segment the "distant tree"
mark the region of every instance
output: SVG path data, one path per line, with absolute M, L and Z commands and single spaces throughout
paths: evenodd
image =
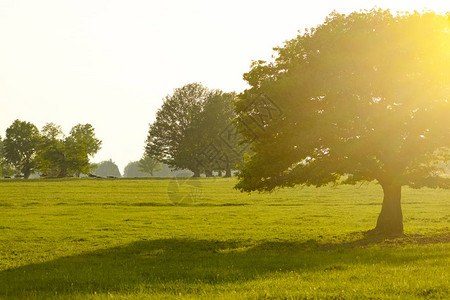
M 65 140 L 66 155 L 68 170 L 78 177 L 83 173 L 88 174 L 94 166 L 90 163 L 90 159 L 101 149 L 102 142 L 95 137 L 94 129 L 91 124 L 78 124 L 71 129 L 70 134 Z
M 188 132 L 192 124 L 200 115 L 203 108 L 203 104 L 208 94 L 208 89 L 197 83 L 192 83 L 179 88 L 175 89 L 173 95 L 166 96 L 163 105 L 157 112 L 155 122 L 150 125 L 146 147 L 146 155 L 167 164 L 171 167 L 179 169 L 188 169 L 193 171 L 196 177 L 199 177 L 201 172 L 196 158 L 204 145 L 200 143 L 196 132 Z
M 253 154 L 247 158 L 240 172 L 237 188 L 245 191 L 260 190 L 272 190 L 277 187 L 301 184 L 321 186 L 331 182 L 353 184 L 357 182 L 377 180 L 384 192 L 383 204 L 374 232 L 390 235 L 403 233 L 403 220 L 401 206 L 401 187 L 406 185 L 416 188 L 424 186 L 450 188 L 449 178 L 440 177 L 442 169 L 437 162 L 449 163 L 450 155 L 450 105 L 449 98 L 450 76 L 450 24 L 447 17 L 433 13 L 417 13 L 394 16 L 388 11 L 374 10 L 367 12 L 355 12 L 348 15 L 332 13 L 324 23 L 287 42 L 284 47 L 277 48 L 278 56 L 274 63 L 255 62 L 252 69 L 245 77 L 251 87 L 241 95 L 237 108 L 242 122 L 240 128 L 247 139 L 253 138 L 247 127 L 255 120 L 261 120 L 263 129 L 252 145 Z M 268 119 L 259 109 L 247 109 L 262 91 L 283 110 L 283 117 Z
M 219 135 L 229 136 L 230 132 L 223 132 L 224 130 L 235 131 L 231 120 L 235 117 L 233 107 L 234 93 L 224 93 L 219 90 L 209 90 L 198 83 L 191 83 L 175 90 L 173 95 L 167 96 L 162 106 L 158 111 L 155 122 L 150 125 L 146 148 L 146 155 L 152 158 L 167 164 L 172 168 L 191 170 L 197 178 L 203 172 L 208 176 L 212 176 L 212 171 L 226 170 L 227 175 L 231 177 L 231 170 L 243 157 L 238 145 L 238 139 L 225 140 Z M 210 153 L 211 149 L 215 153 Z
M 150 175 L 139 170 L 139 161 L 132 161 L 134 162 L 129 162 L 124 169 L 123 177 L 132 178 L 144 177 L 148 177 Z
M 166 164 L 162 163 L 161 166 L 161 170 L 156 172 L 154 172 L 154 176 L 159 177 L 172 177 L 172 174 L 173 170 Z M 189 172 L 191 172 L 190 170 Z
M 4 147 L 3 142 L 1 136 L 0 137 L 0 177 L 5 176 L 10 177 L 16 174 L 17 174 L 17 172 L 12 165 L 6 162 L 4 158 Z
M 42 174 L 51 177 L 64 177 L 67 172 L 67 165 L 65 151 L 64 135 L 61 126 L 51 123 L 47 123 L 42 129 L 40 133 L 40 139 L 37 148 L 37 167 Z
M 88 174 L 92 168 L 89 158 L 99 151 L 101 143 L 95 136 L 93 127 L 89 124 L 83 125 L 79 124 L 73 127 L 68 137 L 65 137 L 60 126 L 48 122 L 41 130 L 41 137 L 39 145 L 37 158 L 39 169 L 43 174 L 52 177 L 78 176 L 82 173 Z
M 5 177 L 11 177 L 17 174 L 18 172 L 14 167 L 14 166 L 4 161 L 3 162 L 1 167 L 2 171 L 2 176 Z
M 155 171 L 153 176 L 158 177 L 190 177 L 194 175 L 192 171 L 185 169 L 180 169 L 176 170 L 171 168 L 166 164 L 163 163 L 161 166 L 161 170 L 157 171 Z
M 200 161 L 204 167 L 210 174 L 214 171 L 225 171 L 225 177 L 231 177 L 231 170 L 235 168 L 238 163 L 242 162 L 243 150 L 246 146 L 238 144 L 242 138 L 236 131 L 236 127 L 232 120 L 236 117 L 233 104 L 236 99 L 235 93 L 224 93 L 219 90 L 212 90 L 209 94 L 204 103 L 203 108 L 199 118 L 193 123 L 188 132 L 192 131 L 198 134 L 191 134 L 204 141 L 207 145 L 205 148 L 216 152 L 211 154 L 216 157 L 213 159 L 207 159 L 206 154 L 202 153 Z
M 94 172 L 95 175 L 105 177 L 110 176 L 117 177 L 121 177 L 121 174 L 117 165 L 111 159 L 109 160 L 100 162 L 97 166 L 97 168 Z
M 35 169 L 36 163 L 36 147 L 39 141 L 39 132 L 35 125 L 26 121 L 15 120 L 11 126 L 6 131 L 6 136 L 4 142 L 4 158 L 7 164 L 11 164 L 16 169 L 23 174 L 24 178 L 27 179 Z
M 149 175 L 153 176 L 154 172 L 160 171 L 161 169 L 161 163 L 158 161 L 146 155 L 145 155 L 139 160 L 138 165 L 138 167 L 139 171 L 145 174 L 149 174 Z

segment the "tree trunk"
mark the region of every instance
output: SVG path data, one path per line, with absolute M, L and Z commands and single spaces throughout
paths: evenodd
M 66 177 L 67 173 L 67 171 L 65 167 L 61 168 L 61 169 L 58 175 L 59 178 L 63 178 Z
M 216 176 L 221 177 L 224 176 L 222 174 L 222 170 L 219 170 L 218 173 L 219 174 Z
M 389 184 L 382 184 L 384 195 L 382 209 L 380 213 L 378 218 L 376 227 L 374 231 L 386 235 L 403 235 L 403 219 L 401 207 L 401 185 L 388 183 Z
M 205 173 L 206 177 L 212 177 L 213 175 L 212 176 L 212 171 L 210 170 L 205 170 Z
M 198 170 L 192 170 L 194 174 L 192 177 L 200 177 L 200 170 L 196 169 Z
M 231 170 L 232 169 L 228 168 L 227 167 L 226 172 L 224 177 L 231 177 L 232 173 L 231 175 Z
M 25 170 L 23 173 L 23 175 L 24 179 L 28 179 L 31 174 L 31 171 L 29 170 Z

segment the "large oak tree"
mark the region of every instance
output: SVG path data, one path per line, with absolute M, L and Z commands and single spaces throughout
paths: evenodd
M 237 109 L 241 131 L 252 143 L 253 155 L 247 157 L 239 176 L 238 188 L 244 191 L 269 191 L 279 187 L 301 184 L 320 186 L 333 182 L 354 184 L 359 181 L 378 181 L 384 192 L 382 208 L 374 231 L 385 234 L 401 234 L 403 230 L 401 203 L 401 186 L 450 188 L 449 179 L 442 178 L 442 163 L 448 164 L 450 153 L 450 17 L 429 12 L 395 15 L 383 10 L 353 12 L 348 15 L 332 13 L 324 23 L 303 33 L 276 49 L 278 55 L 274 62 L 255 61 L 250 72 L 243 76 L 252 87 L 241 94 Z M 275 119 L 260 115 L 262 110 L 253 108 L 251 103 L 262 91 L 283 113 Z M 257 117 L 265 123 L 255 140 L 250 128 Z

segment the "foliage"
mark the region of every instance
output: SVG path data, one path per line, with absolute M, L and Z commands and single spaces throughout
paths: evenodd
M 128 178 L 149 177 L 148 176 L 148 174 L 146 173 L 141 172 L 139 169 L 139 161 L 132 161 L 127 164 L 124 169 L 123 177 Z
M 11 177 L 17 174 L 18 174 L 18 172 L 14 167 L 14 166 L 4 161 L 3 161 L 1 166 L 2 170 L 2 176 L 5 177 Z
M 39 169 L 47 176 L 52 177 L 65 177 L 69 175 L 75 175 L 79 176 L 82 173 L 88 174 L 93 167 L 89 162 L 89 157 L 95 155 L 100 149 L 101 141 L 95 138 L 94 130 L 91 124 L 87 124 L 83 125 L 79 124 L 72 128 L 69 136 L 65 137 L 60 126 L 48 122 L 42 129 L 38 152 Z
M 111 159 L 109 160 L 100 162 L 96 167 L 94 174 L 98 176 L 107 177 L 109 176 L 118 178 L 122 176 L 117 165 Z
M 154 176 L 157 177 L 191 177 L 194 175 L 192 171 L 185 169 L 176 170 L 171 168 L 166 164 L 162 163 L 161 166 L 161 170 L 154 172 Z
M 2 137 L 0 135 L 0 177 L 9 177 L 13 176 L 18 173 L 17 172 L 11 164 L 7 163 L 5 159 L 4 158 L 4 149 Z
M 192 83 L 179 88 L 175 89 L 173 95 L 167 95 L 162 106 L 157 112 L 155 121 L 150 127 L 147 140 L 146 153 L 148 156 L 165 163 L 172 167 L 179 168 L 185 168 L 193 170 L 195 174 L 199 172 L 198 165 L 195 159 L 203 145 L 197 143 L 198 139 L 195 135 L 187 135 L 190 126 L 199 116 L 202 110 L 203 103 L 206 98 L 208 93 L 207 89 L 200 84 L 196 83 Z
M 198 159 L 204 169 L 220 171 L 225 170 L 228 177 L 231 176 L 231 169 L 234 169 L 238 163 L 242 162 L 243 153 L 245 146 L 238 144 L 242 137 L 237 132 L 233 120 L 236 116 L 233 104 L 236 98 L 235 93 L 224 93 L 219 90 L 212 90 L 204 103 L 202 111 L 199 118 L 195 120 L 189 130 L 187 135 L 195 136 L 205 142 L 206 146 L 203 150 Z
M 149 174 L 154 177 L 154 172 L 160 171 L 162 169 L 161 164 L 160 162 L 146 155 L 145 155 L 139 160 L 138 165 L 138 167 L 139 171 L 145 174 Z
M 237 138 L 227 145 L 220 142 L 219 135 L 229 125 L 234 116 L 232 105 L 234 94 L 229 94 L 216 90 L 210 90 L 197 83 L 192 83 L 179 88 L 175 89 L 173 95 L 168 95 L 157 113 L 155 122 L 150 127 L 146 147 L 146 155 L 167 164 L 172 168 L 192 170 L 197 178 L 203 172 L 234 167 L 237 159 L 229 155 L 224 166 L 217 166 L 217 160 L 208 160 L 205 154 L 209 147 L 218 152 L 213 156 L 223 156 L 232 151 L 227 149 L 237 146 Z
M 251 117 L 257 117 L 258 111 L 246 109 L 253 99 L 263 91 L 284 111 L 282 117 L 266 121 L 264 130 L 252 145 L 253 155 L 247 158 L 239 176 L 238 188 L 244 191 L 260 190 L 272 190 L 277 187 L 301 184 L 320 186 L 330 183 L 355 183 L 361 181 L 377 180 L 384 187 L 385 201 L 382 211 L 391 212 L 390 217 L 380 214 L 378 226 L 395 219 L 393 227 L 379 229 L 400 233 L 403 229 L 401 224 L 400 189 L 404 184 L 413 187 L 450 187 L 449 179 L 438 176 L 441 171 L 438 162 L 448 162 L 450 158 L 450 106 L 449 99 L 450 73 L 450 34 L 448 18 L 434 13 L 417 13 L 394 16 L 388 11 L 373 10 L 352 13 L 348 15 L 332 13 L 323 24 L 306 32 L 287 42 L 284 47 L 276 48 L 278 56 L 273 63 L 255 62 L 252 70 L 244 76 L 252 87 L 241 95 L 236 107 L 244 124 Z M 247 139 L 252 138 L 241 123 L 240 128 Z
M 147 160 L 151 159 L 150 164 L 150 168 L 154 163 L 153 172 L 154 173 L 146 172 L 140 169 L 140 163 L 142 159 L 138 161 L 134 161 L 127 164 L 127 165 L 124 169 L 124 173 L 123 177 L 130 178 L 146 177 L 153 176 L 166 177 L 170 177 L 173 171 L 165 164 L 158 163 L 157 161 L 155 165 L 155 161 L 147 156 L 144 156 L 143 160 Z
M 379 185 L 365 184 L 355 190 L 352 186 L 282 189 L 270 194 L 249 194 L 232 191 L 235 179 L 190 179 L 199 181 L 202 193 L 195 203 L 175 206 L 168 200 L 167 191 L 172 179 L 108 180 L 71 178 L 67 179 L 20 181 L 0 180 L 0 229 L 2 236 L 0 247 L 0 299 L 171 299 L 175 297 L 182 299 L 362 299 L 448 299 L 450 295 L 449 279 L 450 251 L 448 228 L 450 206 L 447 190 L 405 188 L 404 193 L 408 200 L 403 204 L 409 216 L 405 221 L 408 236 L 404 238 L 372 240 L 363 237 L 361 232 L 371 225 L 371 220 L 377 212 Z
M 1 135 L 0 138 L 0 177 L 4 176 L 3 175 L 3 166 L 2 168 L 3 164 L 3 141 Z
M 68 161 L 68 169 L 75 173 L 75 175 L 80 175 L 80 173 L 89 174 L 94 165 L 90 164 L 90 160 L 101 148 L 102 142 L 95 137 L 94 129 L 91 124 L 78 124 L 71 129 L 70 134 L 65 141 L 67 161 Z
M 40 141 L 37 148 L 38 149 L 37 154 L 38 169 L 46 176 L 53 177 L 63 177 L 67 171 L 67 167 L 65 153 L 64 137 L 61 126 L 59 126 L 53 123 L 47 123 L 42 129 L 40 133 Z
M 4 147 L 4 158 L 6 163 L 12 165 L 17 170 L 23 174 L 26 179 L 29 177 L 36 167 L 36 148 L 39 141 L 39 132 L 35 125 L 29 122 L 15 120 L 11 126 L 7 128 L 5 140 L 3 141 Z

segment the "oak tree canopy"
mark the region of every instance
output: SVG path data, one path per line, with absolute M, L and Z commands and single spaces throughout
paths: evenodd
M 384 200 L 375 231 L 386 234 L 401 234 L 403 230 L 401 203 L 401 186 L 450 188 L 449 179 L 442 176 L 443 168 L 450 160 L 450 17 L 429 12 L 392 15 L 388 10 L 375 10 L 355 12 L 348 15 L 332 13 L 323 24 L 304 32 L 275 50 L 279 53 L 273 62 L 256 61 L 244 77 L 252 87 L 241 94 L 237 106 L 240 128 L 247 140 L 253 140 L 251 148 L 254 154 L 247 157 L 241 169 L 237 186 L 242 191 L 269 191 L 279 187 L 301 184 L 320 186 L 330 183 L 354 184 L 361 181 L 377 181 L 384 190 Z M 251 103 L 262 91 L 282 110 L 282 116 L 265 121 L 264 129 L 255 140 L 248 128 L 260 111 L 251 108 Z

